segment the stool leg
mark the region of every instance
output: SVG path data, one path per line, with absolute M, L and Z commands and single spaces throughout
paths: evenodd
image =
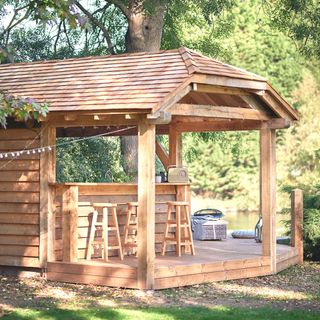
M 171 207 L 169 204 L 167 208 L 166 222 L 165 231 L 163 240 L 162 249 L 161 255 L 165 255 L 166 247 L 166 238 L 168 237 L 169 227 L 169 221 L 171 217 Z
M 184 223 L 182 230 L 182 242 L 186 243 L 185 244 L 183 248 L 184 249 L 183 253 L 190 253 L 190 239 L 188 231 L 188 227 L 187 212 L 186 206 L 182 206 L 181 211 L 181 221 L 185 222 Z
M 125 254 L 126 245 L 128 242 L 128 238 L 129 228 L 131 219 L 132 209 L 132 208 L 129 204 L 128 209 L 128 210 L 127 214 L 125 227 L 124 234 L 124 241 L 123 250 L 123 254 Z
M 108 242 L 108 208 L 103 208 L 103 235 L 104 247 L 103 251 L 104 255 L 104 260 L 107 261 L 108 261 L 108 251 L 109 247 Z
M 181 256 L 181 208 L 180 206 L 176 206 L 176 243 L 176 254 L 179 256 Z
M 190 217 L 190 213 L 189 206 L 187 206 L 185 207 L 186 213 L 186 219 L 188 226 L 187 230 L 188 230 L 190 242 L 189 248 L 190 247 L 192 255 L 195 255 L 195 251 L 193 242 L 191 226 Z
M 138 257 L 137 243 L 138 243 L 137 237 L 138 229 L 138 207 L 133 207 L 135 208 L 131 210 L 135 210 L 135 240 L 134 240 L 136 245 L 135 250 L 135 256 Z
M 92 255 L 92 244 L 94 240 L 96 229 L 96 225 L 98 213 L 95 209 L 93 212 L 93 213 L 92 217 L 90 230 L 88 244 L 86 255 L 86 260 L 90 260 Z
M 118 222 L 117 215 L 117 211 L 115 207 L 113 207 L 112 210 L 113 219 L 115 228 L 116 228 L 116 236 L 119 248 L 118 250 L 119 250 L 120 259 L 123 260 L 123 252 L 122 248 L 120 235 Z

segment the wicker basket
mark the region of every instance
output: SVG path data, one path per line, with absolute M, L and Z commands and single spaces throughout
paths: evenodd
M 218 220 L 214 221 L 208 221 L 202 224 L 198 223 L 194 226 L 193 238 L 196 240 L 223 240 L 227 238 L 227 226 L 228 222 L 223 220 Z

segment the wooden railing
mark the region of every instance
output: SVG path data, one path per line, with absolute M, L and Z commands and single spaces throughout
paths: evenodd
M 93 210 L 92 203 L 97 202 L 110 202 L 118 204 L 119 222 L 120 231 L 122 234 L 126 216 L 127 203 L 131 201 L 137 201 L 137 193 L 138 189 L 136 184 L 103 184 L 71 183 L 69 184 L 54 184 L 50 186 L 54 191 L 54 225 L 51 229 L 51 238 L 54 243 L 52 257 L 51 261 L 57 261 L 74 262 L 85 257 L 90 224 L 90 220 Z M 189 184 L 177 184 L 163 183 L 161 184 L 156 184 L 156 215 L 155 238 L 155 244 L 156 252 L 160 251 L 164 228 L 166 206 L 166 202 L 174 200 L 190 201 L 190 188 Z

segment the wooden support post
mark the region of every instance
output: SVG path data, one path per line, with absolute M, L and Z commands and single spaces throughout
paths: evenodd
M 54 206 L 54 189 L 49 187 L 49 183 L 55 182 L 56 171 L 55 166 L 55 149 L 50 152 L 41 153 L 40 160 L 40 220 L 39 224 L 40 229 L 39 258 L 40 265 L 43 269 L 47 261 L 52 261 L 54 258 Z M 55 144 L 56 138 L 56 128 L 47 126 L 43 124 L 45 126 L 42 130 L 40 138 L 42 147 Z
M 63 258 L 63 262 L 76 262 L 78 258 L 78 186 L 69 186 L 64 189 L 62 196 L 62 236 Z
M 173 165 L 182 166 L 182 136 L 181 132 L 176 130 L 171 126 L 169 126 L 169 161 L 170 165 Z
M 297 249 L 298 255 L 298 263 L 301 264 L 303 263 L 303 253 L 304 255 L 303 248 L 303 191 L 299 189 L 294 189 L 291 194 L 291 245 Z
M 271 272 L 276 272 L 276 159 L 275 154 L 276 148 L 275 131 L 266 127 L 260 130 L 260 208 L 262 215 L 263 224 L 262 231 L 262 252 L 263 256 L 269 256 L 271 263 Z
M 138 265 L 138 287 L 141 289 L 153 289 L 154 285 L 155 242 L 155 125 L 148 123 L 146 119 L 140 119 L 138 126 L 138 228 L 137 235 L 138 241 L 137 245 Z

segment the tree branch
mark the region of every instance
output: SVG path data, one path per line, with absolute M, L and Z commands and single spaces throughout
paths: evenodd
M 125 15 L 128 20 L 130 16 L 130 12 L 129 10 L 121 1 L 117 0 L 105 0 L 109 3 L 114 5 L 121 10 L 124 15 Z
M 5 37 L 4 45 L 7 46 L 9 40 L 9 36 L 12 29 L 24 20 L 28 18 L 28 17 L 31 12 L 30 8 L 27 8 L 30 6 L 30 2 L 29 4 L 16 9 L 14 9 L 14 14 L 12 18 L 7 27 L 3 31 L 0 35 L 0 39 L 3 37 Z M 15 22 L 15 20 L 18 15 L 20 11 L 25 10 L 23 9 L 27 9 L 27 10 L 24 16 L 20 19 Z
M 56 38 L 54 45 L 54 55 L 58 54 L 57 53 L 57 46 L 59 39 L 62 25 L 62 21 L 61 20 L 58 26 L 58 30 Z
M 70 49 L 73 49 L 73 47 L 71 43 L 69 38 L 68 33 L 65 22 L 65 20 L 63 20 L 63 26 L 65 35 Z
M 111 39 L 109 33 L 108 29 L 96 18 L 87 10 L 78 2 L 80 1 L 75 1 L 75 3 L 78 7 L 89 19 L 93 24 L 99 28 L 100 28 L 103 33 L 103 35 L 106 40 L 108 47 L 109 50 L 111 54 L 115 54 L 115 53 Z

